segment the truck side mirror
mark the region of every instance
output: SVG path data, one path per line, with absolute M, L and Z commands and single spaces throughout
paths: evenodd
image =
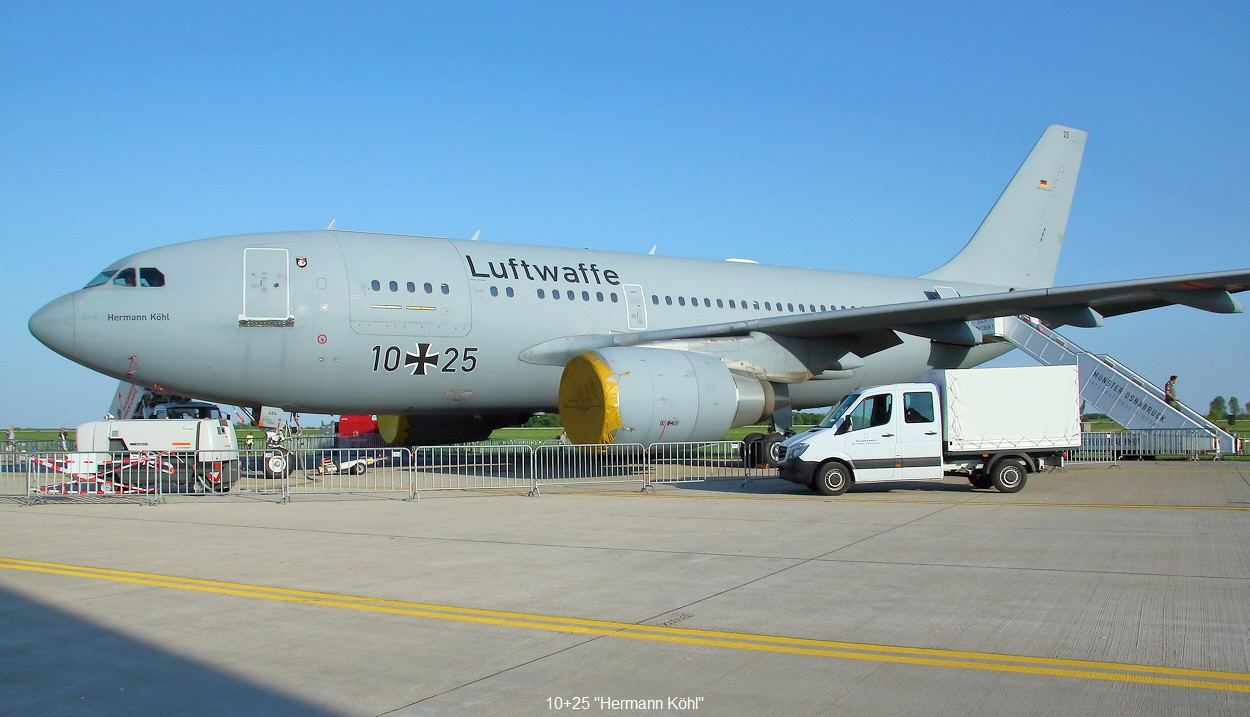
M 853 430 L 853 418 L 847 415 L 839 425 L 834 435 L 840 435 Z

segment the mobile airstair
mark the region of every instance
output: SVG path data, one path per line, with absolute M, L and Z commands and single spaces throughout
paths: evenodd
M 1090 353 L 1032 318 L 1025 316 L 996 319 L 993 332 L 1044 365 L 1077 365 L 1081 398 L 1086 408 L 1104 414 L 1131 432 L 1189 431 L 1198 438 L 1212 440 L 1216 454 L 1231 454 L 1239 452 L 1241 445 L 1237 438 L 1183 404 L 1170 405 L 1165 402 L 1162 390 L 1109 356 Z

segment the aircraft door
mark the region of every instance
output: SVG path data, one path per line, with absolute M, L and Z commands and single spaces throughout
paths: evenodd
M 243 268 L 244 285 L 240 323 L 256 326 L 272 325 L 283 326 L 294 325 L 290 310 L 288 249 L 282 248 L 244 247 Z
M 852 422 L 845 434 L 847 449 L 854 465 L 856 483 L 864 483 L 893 480 L 896 476 L 896 464 L 899 448 L 899 430 L 893 419 L 897 412 L 893 393 L 882 393 L 863 396 L 860 401 L 843 420 Z
M 897 478 L 920 480 L 937 479 L 942 477 L 942 455 L 941 430 L 936 418 L 936 397 L 934 390 L 904 391 L 902 419 L 898 424 L 900 440 L 900 458 Z
M 647 326 L 647 318 L 643 288 L 636 284 L 624 284 L 628 315 L 628 328 L 632 330 L 645 330 Z

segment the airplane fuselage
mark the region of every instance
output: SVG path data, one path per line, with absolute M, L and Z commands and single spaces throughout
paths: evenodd
M 337 231 L 238 235 L 188 242 L 137 253 L 108 267 L 104 282 L 72 293 L 44 307 L 31 322 L 44 327 L 40 338 L 63 355 L 112 377 L 233 405 L 271 405 L 302 412 L 430 414 L 519 413 L 554 410 L 562 366 L 519 359 L 527 349 L 557 338 L 617 334 L 924 300 L 935 289 L 933 281 L 682 258 Z M 790 395 L 795 408 L 830 405 L 862 384 L 913 380 L 929 367 L 930 341 L 906 336 L 902 344 L 876 354 L 860 366 L 828 378 L 793 384 Z M 975 347 L 961 366 L 977 365 L 1007 351 L 1003 344 Z M 954 285 L 964 295 L 1003 290 L 981 285 Z M 145 272 L 164 285 L 142 286 Z

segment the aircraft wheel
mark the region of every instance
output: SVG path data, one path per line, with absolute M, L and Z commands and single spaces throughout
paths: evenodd
M 265 478 L 270 479 L 283 479 L 289 475 L 291 471 L 291 462 L 289 452 L 286 448 L 277 448 L 265 452 L 263 469 Z
M 762 462 L 769 467 L 780 467 L 784 460 L 785 450 L 781 447 L 781 443 L 785 438 L 784 434 L 776 433 L 772 433 L 762 439 L 761 446 L 761 454 Z
M 837 461 L 831 461 L 824 464 L 817 470 L 812 486 L 818 493 L 828 496 L 840 495 L 846 491 L 850 483 L 850 472 L 847 466 Z
M 365 474 L 366 470 L 366 465 L 363 463 L 356 463 L 352 468 L 352 473 L 356 475 L 361 475 Z
M 761 433 L 756 432 L 749 434 L 743 438 L 742 456 L 744 465 L 749 468 L 753 467 L 757 467 L 760 461 L 760 443 L 765 436 Z
M 1027 478 L 1027 472 L 1024 465 L 1017 459 L 1007 458 L 996 464 L 992 472 L 991 479 L 994 489 L 1004 493 L 1014 493 L 1020 491 L 1025 485 Z

